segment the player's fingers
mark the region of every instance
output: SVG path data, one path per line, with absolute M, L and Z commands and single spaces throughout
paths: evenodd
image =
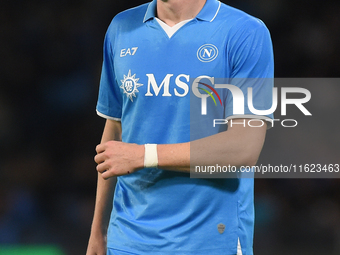
M 109 166 L 104 162 L 99 164 L 98 164 L 96 168 L 96 169 L 99 173 L 103 173 L 109 169 Z
M 105 159 L 106 159 L 104 154 L 103 153 L 99 153 L 101 154 L 97 154 L 94 158 L 94 161 L 98 164 L 99 164 L 105 161 Z
M 100 144 L 96 146 L 96 151 L 98 154 L 104 151 L 105 151 L 106 145 L 105 147 L 105 142 L 104 144 Z
M 101 174 L 103 175 L 101 175 L 104 180 L 106 180 L 110 178 L 111 177 L 112 177 L 110 172 L 108 171 L 106 171 Z

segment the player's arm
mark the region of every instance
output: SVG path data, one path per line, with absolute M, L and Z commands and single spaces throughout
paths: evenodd
M 227 131 L 223 132 L 191 142 L 175 144 L 163 144 L 157 145 L 158 168 L 169 170 L 189 172 L 191 166 L 228 165 L 237 166 L 252 166 L 256 164 L 264 143 L 266 131 L 266 125 L 259 127 L 244 126 L 239 124 L 229 127 Z M 144 167 L 144 160 L 145 152 L 144 145 L 131 144 L 111 141 L 110 142 L 98 145 L 95 160 L 98 164 L 97 169 L 103 178 L 128 174 L 136 171 Z M 243 123 L 243 118 L 237 121 Z M 244 123 L 248 123 L 245 119 Z
M 178 144 L 157 145 L 159 168 L 171 170 L 175 170 L 190 171 L 190 167 L 201 166 L 229 165 L 238 167 L 243 166 L 254 166 L 258 159 L 264 143 L 266 131 L 266 125 L 259 127 L 251 127 L 247 125 L 243 126 L 243 122 L 245 124 L 249 121 L 242 119 L 234 119 L 232 123 L 242 123 L 234 125 L 226 131 L 188 143 Z
M 108 224 L 112 207 L 113 195 L 115 182 L 115 178 L 111 178 L 105 181 L 98 172 L 97 190 L 94 215 L 92 224 L 91 229 L 91 233 L 86 255 L 93 255 L 106 254 L 106 236 Z M 121 123 L 113 120 L 107 120 L 105 126 L 102 137 L 101 144 L 109 141 L 121 141 Z

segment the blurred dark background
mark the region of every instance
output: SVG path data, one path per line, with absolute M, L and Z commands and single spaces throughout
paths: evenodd
M 102 58 L 102 46 L 106 29 L 114 15 L 123 10 L 141 4 L 145 1 L 64 0 L 32 1 L 3 0 L 0 5 L 0 212 L 0 254 L 7 254 L 2 247 L 21 245 L 55 245 L 65 254 L 85 254 L 93 212 L 96 186 L 96 173 L 93 159 L 95 147 L 100 140 L 104 120 L 96 115 L 95 110 Z M 256 179 L 256 205 L 255 254 L 298 255 L 340 254 L 340 179 Z M 340 50 L 340 2 L 333 0 L 288 0 L 229 0 L 224 2 L 262 19 L 271 31 L 274 48 L 276 77 L 338 77 Z M 340 163 L 339 104 L 337 96 L 340 92 L 337 84 L 330 84 L 324 87 L 313 88 L 319 99 L 309 105 L 320 118 L 301 119 L 306 124 L 292 131 L 278 127 L 268 131 L 267 139 L 260 161 L 280 164 L 301 163 Z

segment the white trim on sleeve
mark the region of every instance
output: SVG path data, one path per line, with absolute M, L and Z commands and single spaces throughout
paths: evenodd
M 117 118 L 109 116 L 106 115 L 101 113 L 97 110 L 96 111 L 97 115 L 103 118 L 117 121 L 121 121 L 121 118 Z

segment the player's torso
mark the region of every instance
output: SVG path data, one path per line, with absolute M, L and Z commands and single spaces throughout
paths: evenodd
M 176 143 L 190 140 L 190 114 L 192 91 L 192 81 L 196 78 L 202 76 L 215 78 L 230 77 L 232 68 L 228 55 L 230 51 L 228 25 L 217 18 L 213 22 L 194 19 L 183 25 L 170 39 L 154 18 L 143 23 L 146 6 L 141 10 L 129 13 L 129 18 L 115 25 L 112 47 L 115 79 L 122 97 L 122 117 L 123 141 L 139 143 Z M 190 254 L 199 254 L 199 244 L 206 243 L 210 254 L 220 254 L 224 252 L 235 253 L 240 230 L 238 214 L 239 206 L 238 193 L 247 193 L 244 197 L 249 201 L 244 202 L 248 216 L 252 219 L 252 184 L 247 184 L 250 188 L 245 191 L 239 188 L 240 184 L 237 180 L 208 181 L 194 180 L 181 175 L 156 169 L 152 171 L 142 170 L 132 175 L 119 177 L 115 195 L 115 203 L 116 213 L 112 213 L 111 237 L 108 242 L 111 247 L 124 250 L 131 246 L 131 239 L 135 241 L 147 250 L 151 247 L 159 247 L 171 250 L 183 249 Z M 223 223 L 228 227 L 224 234 L 218 233 L 218 223 Z M 133 226 L 127 226 L 126 214 L 132 217 Z M 138 236 L 147 236 L 150 240 L 145 244 Z M 252 230 L 252 220 L 249 219 L 248 228 Z M 223 114 L 223 107 L 217 108 L 207 108 L 216 109 Z M 133 23 L 126 24 L 126 20 L 134 19 Z M 132 233 L 136 235 L 135 239 L 131 238 Z M 209 249 L 215 249 L 215 253 Z

